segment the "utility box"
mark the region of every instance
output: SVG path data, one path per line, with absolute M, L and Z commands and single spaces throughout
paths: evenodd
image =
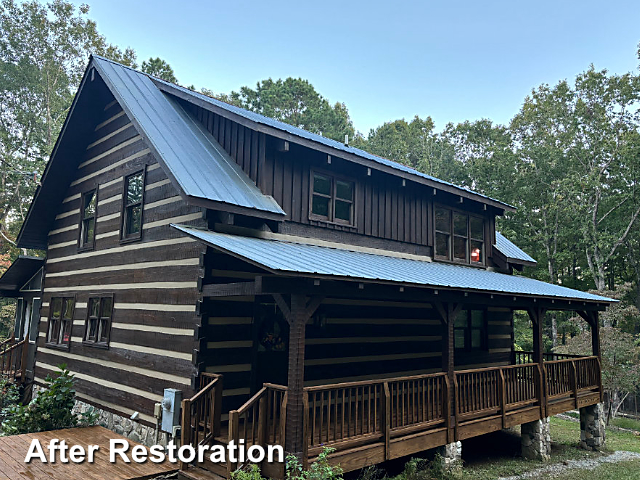
M 166 388 L 164 392 L 162 404 L 162 420 L 161 427 L 162 431 L 172 434 L 174 427 L 180 425 L 180 413 L 182 397 L 182 392 L 179 390 L 171 388 Z

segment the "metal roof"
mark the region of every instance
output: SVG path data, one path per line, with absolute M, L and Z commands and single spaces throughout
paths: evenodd
M 496 230 L 496 242 L 494 246 L 506 257 L 508 261 L 515 261 L 514 263 L 520 261 L 533 264 L 538 262 L 499 232 Z
M 287 215 L 272 197 L 263 194 L 253 182 L 207 130 L 180 105 L 177 100 L 161 92 L 147 75 L 101 57 L 93 56 L 92 63 L 138 130 L 157 156 L 184 195 L 191 197 L 269 213 L 278 216 Z
M 615 300 L 521 276 L 509 275 L 477 268 L 367 253 L 343 249 L 226 234 L 178 225 L 171 225 L 176 229 L 221 251 L 234 255 L 274 273 L 287 274 L 298 274 L 400 283 L 406 285 L 426 286 L 470 290 L 482 292 L 510 294 L 583 301 L 611 303 Z
M 218 100 L 208 96 L 168 82 L 153 76 L 153 81 L 170 93 L 178 91 L 188 96 L 202 101 L 256 123 L 277 129 L 292 135 L 324 145 L 342 152 L 348 153 L 393 169 L 399 172 L 403 172 L 419 178 L 426 179 L 444 186 L 451 187 L 484 200 L 494 202 L 507 209 L 516 210 L 513 206 L 471 190 L 431 176 L 407 166 L 370 153 L 323 136 L 262 115 Z
M 41 269 L 44 264 L 44 258 L 29 256 L 18 256 L 0 278 L 0 296 L 7 297 L 12 297 L 19 296 L 19 290 Z

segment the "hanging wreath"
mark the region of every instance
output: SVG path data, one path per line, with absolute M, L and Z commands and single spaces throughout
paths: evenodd
M 260 344 L 263 347 L 265 351 L 286 351 L 286 345 L 284 336 L 285 332 L 279 318 L 268 318 L 263 321 L 261 326 L 259 338 Z

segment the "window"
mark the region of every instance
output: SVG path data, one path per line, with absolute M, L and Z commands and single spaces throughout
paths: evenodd
M 111 324 L 111 320 L 113 312 L 113 296 L 94 297 L 90 297 L 87 306 L 87 317 L 85 325 L 84 342 L 85 344 L 108 347 Z
M 435 258 L 474 264 L 484 264 L 484 220 L 480 217 L 440 207 L 435 207 Z
M 480 350 L 486 348 L 486 333 L 485 310 L 461 310 L 456 318 L 454 325 L 454 341 L 455 349 L 462 350 Z
M 70 346 L 71 333 L 75 304 L 75 298 L 71 297 L 53 297 L 50 301 L 50 309 L 48 327 L 47 343 L 55 345 L 66 346 Z
M 348 225 L 353 225 L 354 211 L 354 183 L 350 181 L 334 177 L 330 175 L 317 173 L 313 172 L 311 177 L 312 183 L 311 208 L 310 219 L 322 220 Z
M 82 195 L 82 200 L 80 233 L 79 246 L 82 249 L 94 247 L 95 235 L 96 216 L 97 198 L 97 190 L 93 190 Z
M 122 227 L 121 234 L 121 240 L 141 239 L 142 234 L 142 230 L 144 191 L 144 170 L 125 177 L 124 185 Z

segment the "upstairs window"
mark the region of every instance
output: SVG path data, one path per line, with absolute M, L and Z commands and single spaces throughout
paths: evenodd
M 480 217 L 441 207 L 435 207 L 435 257 L 439 259 L 472 264 L 484 264 L 484 220 Z
M 113 312 L 113 295 L 96 297 L 90 297 L 87 306 L 87 317 L 85 325 L 84 343 L 89 345 L 107 347 L 109 343 L 112 314 Z
M 124 183 L 123 206 L 121 240 L 133 240 L 140 239 L 142 235 L 142 229 L 144 194 L 144 169 L 126 177 Z
M 311 179 L 312 187 L 310 217 L 312 219 L 325 221 L 347 225 L 353 225 L 354 213 L 354 182 L 339 178 L 330 175 L 313 172 Z
M 82 249 L 92 248 L 94 246 L 95 236 L 96 217 L 97 197 L 97 190 L 93 190 L 82 195 L 81 214 L 80 239 L 79 247 Z
M 484 310 L 461 310 L 455 320 L 454 327 L 454 341 L 455 349 L 469 351 L 486 349 L 486 323 L 485 319 L 486 315 Z
M 75 304 L 75 297 L 53 297 L 50 301 L 50 309 L 48 325 L 47 343 L 53 345 L 69 347 L 70 343 Z

